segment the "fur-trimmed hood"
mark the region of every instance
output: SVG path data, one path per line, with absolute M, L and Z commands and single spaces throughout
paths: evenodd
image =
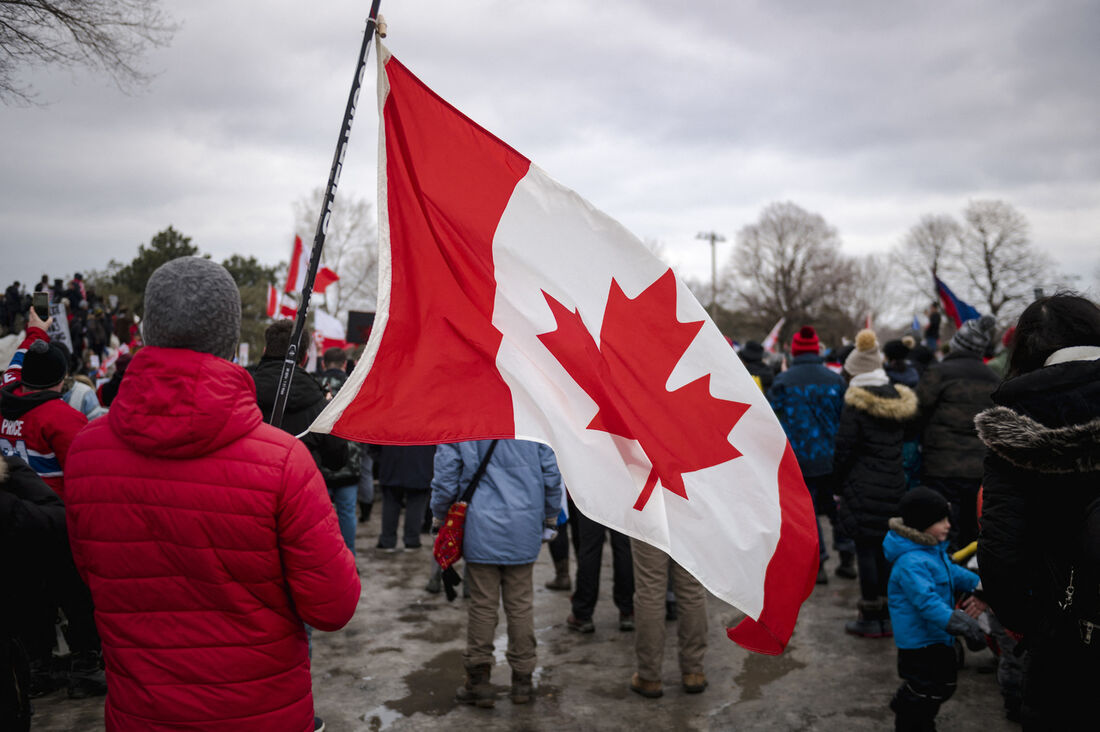
M 901 422 L 912 418 L 917 414 L 918 402 L 915 393 L 909 388 L 900 384 L 889 386 L 868 388 L 856 386 L 849 386 L 845 393 L 844 400 L 847 405 L 876 417 Z M 890 388 L 897 393 L 896 397 L 888 396 Z
M 940 543 L 936 538 L 929 533 L 912 528 L 906 525 L 901 517 L 891 517 L 888 522 L 888 526 L 890 530 L 907 539 L 917 544 L 924 546 L 935 546 Z
M 1003 406 L 997 406 L 977 414 L 975 421 L 979 437 L 995 453 L 1016 466 L 1045 473 L 1070 473 L 1100 471 L 1100 417 L 1082 423 L 1050 428 L 1030 417 Z

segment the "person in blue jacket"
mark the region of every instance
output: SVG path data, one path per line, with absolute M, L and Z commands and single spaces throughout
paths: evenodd
M 889 705 L 895 714 L 895 730 L 935 730 L 934 720 L 940 706 L 953 695 L 956 686 L 957 670 L 953 636 L 962 634 L 972 648 L 985 646 L 984 634 L 976 619 L 988 606 L 975 596 L 967 597 L 960 609 L 954 609 L 956 593 L 974 591 L 980 583 L 978 575 L 953 563 L 947 555 L 946 548 L 950 526 L 949 505 L 942 495 L 927 487 L 919 486 L 906 493 L 899 503 L 901 516 L 889 519 L 890 530 L 883 542 L 885 557 L 893 564 L 888 587 L 888 599 L 895 643 L 898 649 L 898 672 L 903 681 Z
M 532 674 L 537 663 L 533 613 L 533 565 L 538 557 L 545 530 L 554 531 L 561 505 L 562 482 L 554 453 L 548 446 L 529 441 L 498 440 L 468 506 L 464 527 L 463 550 L 469 588 L 467 643 L 463 658 L 467 683 L 458 690 L 457 701 L 485 708 L 494 707 L 495 693 L 490 682 L 499 605 L 503 602 L 507 624 L 508 642 L 506 657 L 512 670 L 511 700 L 518 705 L 532 700 Z M 435 521 L 441 523 L 451 505 L 460 499 L 492 444 L 492 439 L 437 446 L 430 507 Z

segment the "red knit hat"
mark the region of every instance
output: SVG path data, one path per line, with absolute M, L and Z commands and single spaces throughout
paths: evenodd
M 803 353 L 819 354 L 820 350 L 819 340 L 815 329 L 811 326 L 805 324 L 792 338 L 791 352 L 794 357 Z

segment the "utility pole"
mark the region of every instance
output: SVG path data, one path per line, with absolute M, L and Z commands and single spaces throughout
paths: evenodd
M 711 317 L 714 318 L 715 314 L 716 304 L 716 243 L 726 241 L 725 237 L 713 231 L 708 232 L 701 232 L 697 234 L 696 239 L 709 241 L 712 252 L 712 288 L 711 299 L 709 309 Z

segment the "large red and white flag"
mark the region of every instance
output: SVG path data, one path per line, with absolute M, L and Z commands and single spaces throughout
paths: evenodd
M 809 496 L 788 442 L 766 399 L 687 287 L 636 237 L 441 99 L 379 45 L 380 147 L 380 281 L 376 321 L 363 357 L 345 386 L 310 428 L 374 444 L 424 444 L 495 438 L 531 439 L 552 445 L 573 499 L 586 516 L 666 551 L 717 596 L 749 616 L 727 634 L 738 643 L 758 652 L 780 653 L 792 634 L 799 607 L 812 590 L 818 563 L 816 526 Z
M 287 280 L 283 292 L 290 294 L 298 293 L 304 288 L 309 266 L 310 252 L 305 250 L 300 236 L 296 235 L 288 268 Z M 339 279 L 338 274 L 326 267 L 319 267 L 314 279 L 313 292 L 324 293 L 328 286 Z

